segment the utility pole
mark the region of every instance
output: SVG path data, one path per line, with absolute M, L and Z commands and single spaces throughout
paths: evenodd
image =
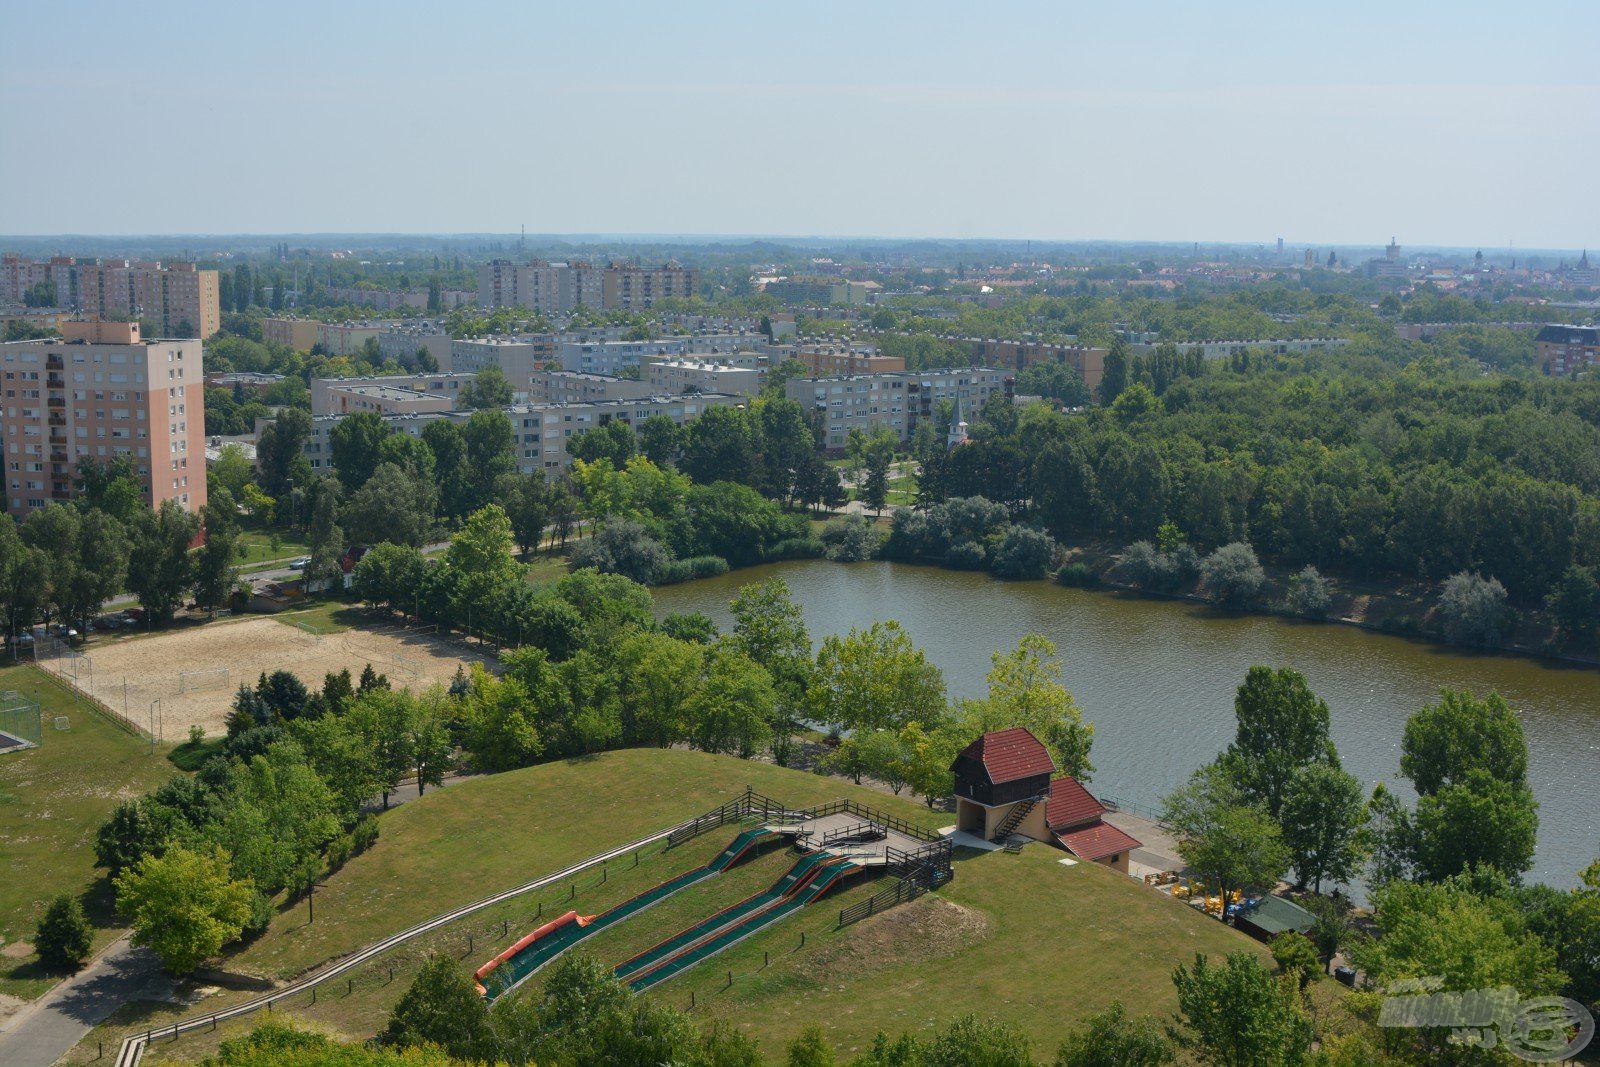
M 314 882 L 309 886 L 307 895 L 308 905 L 308 925 L 314 923 L 314 905 L 315 891 L 319 888 L 325 888 L 327 884 L 323 883 Z

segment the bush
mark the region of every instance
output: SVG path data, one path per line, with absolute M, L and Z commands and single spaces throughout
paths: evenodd
M 1299 987 L 1303 990 L 1321 970 L 1321 963 L 1315 944 L 1305 936 L 1293 930 L 1285 930 L 1274 937 L 1270 944 L 1272 956 L 1284 974 L 1296 973 Z
M 972 541 L 964 541 L 952 546 L 945 555 L 944 564 L 950 568 L 962 570 L 981 570 L 987 566 L 987 554 L 982 545 Z
M 1453 642 L 1486 645 L 1498 644 L 1508 623 L 1507 595 L 1504 587 L 1498 580 L 1463 571 L 1452 576 L 1443 583 L 1439 600 L 1439 609 L 1445 635 Z
M 34 940 L 35 948 L 42 963 L 51 970 L 66 971 L 77 971 L 89 957 L 92 943 L 92 929 L 79 901 L 67 895 L 60 895 L 52 901 L 39 922 Z
M 241 936 L 245 938 L 252 938 L 264 933 L 269 926 L 275 912 L 271 897 L 258 891 L 253 894 L 249 903 L 249 911 L 245 920 Z
M 792 537 L 777 542 L 767 552 L 763 559 L 771 561 L 798 559 L 812 559 L 823 558 L 826 553 L 826 545 L 817 537 Z
M 990 562 L 991 571 L 997 576 L 1006 579 L 1041 579 L 1046 576 L 1057 552 L 1056 543 L 1047 533 L 1024 526 L 1014 525 L 1008 529 L 995 547 Z
M 579 543 L 570 553 L 574 569 L 593 568 L 603 573 L 619 574 L 645 585 L 656 583 L 659 573 L 671 563 L 671 554 L 641 524 L 624 519 L 609 522 L 590 538 Z
M 1201 568 L 1202 577 L 1209 590 L 1223 603 L 1238 607 L 1246 606 L 1258 595 L 1266 580 L 1264 572 L 1251 546 L 1244 542 L 1236 542 L 1220 548 L 1207 556 Z
M 1141 540 L 1126 546 L 1114 570 L 1120 579 L 1142 588 L 1154 588 L 1152 584 L 1163 564 L 1163 556 L 1151 542 Z
M 730 569 L 727 561 L 717 556 L 699 556 L 688 559 L 671 561 L 657 573 L 655 582 L 657 586 L 673 584 L 696 579 L 717 576 L 725 573 Z
M 1095 569 L 1083 562 L 1070 562 L 1063 565 L 1056 573 L 1056 581 L 1063 586 L 1081 588 L 1094 588 L 1100 584 L 1100 575 Z
M 861 515 L 853 514 L 826 523 L 820 538 L 826 546 L 826 558 L 838 562 L 855 562 L 873 559 L 879 554 L 883 541 L 874 524 Z
M 356 824 L 351 832 L 351 836 L 355 854 L 360 854 L 368 850 L 378 839 L 380 830 L 379 823 L 376 817 L 372 815 L 365 815 Z
M 1324 618 L 1331 607 L 1331 593 L 1329 583 L 1313 565 L 1307 565 L 1290 579 L 1285 604 L 1288 610 L 1295 614 L 1312 618 Z

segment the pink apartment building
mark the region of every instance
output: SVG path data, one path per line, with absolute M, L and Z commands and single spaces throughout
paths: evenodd
M 170 498 L 194 513 L 206 504 L 202 347 L 201 340 L 141 340 L 137 323 L 92 321 L 62 323 L 63 339 L 0 343 L 0 438 L 4 443 L 6 511 L 19 518 L 52 502 L 72 499 L 75 468 L 84 456 L 102 464 L 126 456 L 145 485 L 147 502 L 155 506 Z

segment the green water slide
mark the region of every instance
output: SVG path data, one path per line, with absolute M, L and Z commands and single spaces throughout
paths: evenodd
M 625 974 L 620 967 L 618 973 L 636 993 L 678 974 L 763 928 L 777 922 L 821 897 L 846 877 L 862 869 L 853 863 L 820 852 L 806 858 L 819 857 L 819 862 L 812 864 L 792 880 L 793 870 L 779 882 L 788 886 L 780 891 L 777 887 L 762 895 L 764 902 L 735 913 L 730 910 L 699 925 L 704 931 L 696 937 L 686 938 L 692 928 L 647 954 L 655 959 L 642 966 L 634 966 Z
M 590 919 L 587 924 L 571 923 L 536 941 L 496 970 L 490 977 L 488 997 L 492 1000 L 511 988 L 568 948 L 589 937 L 621 922 L 682 890 L 720 873 L 743 857 L 762 840 L 773 835 L 770 830 L 758 828 L 743 832 L 709 863 L 661 883 Z

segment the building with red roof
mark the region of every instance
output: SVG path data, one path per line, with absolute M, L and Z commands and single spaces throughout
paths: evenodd
M 1046 746 L 1025 728 L 1016 727 L 984 734 L 962 750 L 953 763 L 958 829 L 1000 843 L 1015 835 L 1058 845 L 1083 861 L 1103 863 L 1128 873 L 1130 852 L 1142 843 L 1103 819 L 1108 809 L 1071 775 L 1054 776 L 1057 769 Z

